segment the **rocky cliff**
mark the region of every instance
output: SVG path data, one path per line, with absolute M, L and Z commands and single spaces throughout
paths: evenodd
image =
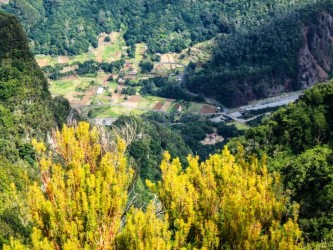
M 313 85 L 317 82 L 324 81 L 328 79 L 333 69 L 333 18 L 331 14 L 326 12 L 321 12 L 315 20 L 310 27 L 308 26 L 302 28 L 302 32 L 304 41 L 304 46 L 300 51 L 298 55 L 298 80 L 300 88 L 306 88 Z
M 294 13 L 273 21 L 265 26 L 240 34 L 236 34 L 226 38 L 218 40 L 212 62 L 193 72 L 188 72 L 187 79 L 187 87 L 191 90 L 217 99 L 227 106 L 237 106 L 245 104 L 252 100 L 272 96 L 285 91 L 304 89 L 329 79 L 333 72 L 333 8 L 321 8 L 310 10 L 299 10 Z

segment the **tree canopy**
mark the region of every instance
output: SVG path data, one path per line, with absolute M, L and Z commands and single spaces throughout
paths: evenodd
M 332 186 L 333 161 L 332 154 L 333 139 L 332 135 L 333 123 L 332 117 L 333 113 L 333 82 L 320 84 L 305 92 L 296 103 L 280 109 L 269 118 L 264 120 L 262 125 L 248 130 L 243 137 L 235 139 L 230 143 L 230 147 L 236 150 L 238 143 L 241 143 L 246 150 L 248 155 L 254 155 L 261 156 L 268 153 L 268 160 L 271 171 L 277 171 L 281 173 L 285 187 L 291 191 L 292 200 L 300 204 L 300 226 L 305 233 L 309 241 L 324 241 L 331 242 L 332 232 L 332 213 L 331 209 L 332 201 L 331 194 L 333 193 Z

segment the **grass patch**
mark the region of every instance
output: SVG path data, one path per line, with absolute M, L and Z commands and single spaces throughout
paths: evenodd
M 89 87 L 93 85 L 91 82 L 95 79 L 93 78 L 77 78 L 72 80 L 65 79 L 55 80 L 56 81 L 49 80 L 50 88 L 49 87 L 50 91 L 53 95 L 60 95 L 64 96 L 70 92 L 77 91 L 82 93 L 86 92 L 89 88 Z
M 191 102 L 187 110 L 188 112 L 195 113 L 200 113 L 203 106 L 203 104 L 197 103 L 193 103 Z
M 92 60 L 96 60 L 96 59 L 94 55 L 90 53 L 83 53 L 83 54 L 71 57 L 70 56 L 69 64 L 73 64 L 74 62 L 78 62 L 82 63 L 86 61 Z
M 108 82 L 108 85 L 107 85 L 109 89 L 110 92 L 113 93 L 114 93 L 115 90 L 118 89 L 118 84 L 115 82 Z
M 50 90 L 53 95 L 66 95 L 68 92 L 75 91 L 75 90 L 79 85 L 80 84 L 76 81 L 60 80 L 56 80 L 58 81 L 49 81 L 50 85 Z
M 231 123 L 226 124 L 229 125 L 235 125 L 238 130 L 248 130 L 250 127 L 245 124 L 237 122 L 233 122 Z
M 145 49 L 146 44 L 142 43 L 138 43 L 137 45 L 136 43 L 135 55 L 134 62 L 138 64 L 143 58 L 143 56 Z
M 117 44 L 111 44 L 106 46 L 103 52 L 103 61 L 109 62 L 119 60 L 121 59 L 122 50 L 120 46 Z
M 93 110 L 89 111 L 89 117 L 92 118 L 114 118 L 124 114 L 129 115 L 140 115 L 144 113 L 144 111 L 136 109 L 131 109 L 126 107 L 116 106 L 111 106 L 109 107 L 105 107 L 97 108 Z
M 153 108 L 155 105 L 157 103 L 164 100 L 163 98 L 152 96 L 143 96 L 141 100 L 138 105 L 139 108 L 147 108 L 145 109 Z

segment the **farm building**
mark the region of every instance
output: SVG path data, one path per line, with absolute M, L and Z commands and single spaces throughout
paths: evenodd
M 128 74 L 129 75 L 137 75 L 137 71 L 135 70 L 131 70 L 133 71 L 129 71 Z
M 211 133 L 213 134 L 207 134 L 205 139 L 199 142 L 203 145 L 214 145 L 216 144 L 224 141 L 224 138 L 216 133 Z
M 182 112 L 182 105 L 180 104 L 175 104 L 173 108 L 178 112 Z
M 104 90 L 104 88 L 103 87 L 99 87 L 97 90 L 96 94 L 100 95 L 103 94 Z

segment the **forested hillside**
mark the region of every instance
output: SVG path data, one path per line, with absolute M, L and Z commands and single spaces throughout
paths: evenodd
M 187 87 L 194 91 L 217 99 L 227 106 L 238 106 L 246 103 L 250 100 L 266 97 L 283 91 L 303 89 L 317 82 L 326 80 L 331 76 L 333 68 L 332 64 L 333 46 L 332 42 L 333 30 L 332 16 L 333 12 L 333 1 L 319 1 L 314 4 L 300 4 L 298 8 L 291 8 L 283 12 L 275 11 L 271 19 L 250 28 L 237 31 L 229 35 L 218 36 L 216 46 L 213 53 L 213 59 L 200 70 L 199 66 L 194 72 L 192 67 L 188 71 Z
M 90 45 L 97 46 L 97 36 L 102 32 L 108 32 L 122 30 L 129 45 L 139 42 L 147 42 L 151 52 L 180 51 L 192 43 L 209 39 L 217 33 L 228 31 L 228 26 L 220 16 L 222 3 L 216 0 L 212 1 L 199 1 L 195 2 L 189 1 L 135 1 L 124 0 L 110 1 L 76 1 L 72 0 L 48 1 L 22 0 L 24 1 L 10 1 L 10 5 L 3 5 L 3 9 L 18 16 L 23 23 L 30 36 L 34 41 L 33 48 L 36 53 L 49 54 L 79 54 L 87 50 Z
M 149 1 L 145 0 L 139 1 L 120 0 L 110 1 L 106 0 L 94 1 L 81 0 L 83 1 L 65 0 L 52 1 L 46 0 L 21 0 L 19 1 L 9 1 L 9 5 L 3 5 L 2 9 L 16 15 L 23 23 L 31 39 L 34 52 L 44 54 L 78 54 L 88 50 L 89 45 L 97 46 L 97 35 L 101 33 L 122 30 L 125 34 L 125 38 L 129 46 L 139 42 L 146 42 L 150 52 L 158 52 L 179 51 L 192 44 L 212 38 L 219 33 L 229 34 L 239 30 L 245 30 L 251 27 L 261 24 L 284 11 L 314 0 L 290 1 L 277 0 L 271 1 L 262 0 L 254 2 L 246 0 L 230 1 L 207 0 L 201 1 L 180 0 L 166 1 Z
M 313 0 L 286 1 L 282 0 L 267 1 L 263 0 L 254 2 L 246 0 L 228 1 L 178 1 L 138 1 L 134 2 L 126 0 L 108 1 L 104 0 L 98 1 L 46 1 L 19 0 L 0 5 L 2 9 L 17 16 L 22 22 L 29 36 L 33 53 L 55 55 L 79 55 L 98 45 L 97 37 L 103 32 L 119 31 L 123 35 L 131 53 L 135 50 L 135 44 L 145 42 L 149 53 L 180 51 L 189 47 L 196 43 L 214 38 L 215 44 L 211 61 L 207 63 L 199 61 L 189 66 L 184 80 L 186 87 L 192 91 L 215 99 L 227 106 L 237 106 L 245 104 L 251 100 L 270 96 L 285 91 L 303 89 L 316 83 L 330 78 L 333 67 L 332 24 L 333 6 L 332 0 L 317 1 Z
M 161 179 L 160 163 L 163 158 L 163 154 L 166 150 L 174 157 L 179 157 L 182 163 L 185 164 L 187 156 L 192 153 L 189 147 L 185 144 L 180 135 L 169 128 L 159 123 L 152 120 L 141 119 L 133 116 L 125 117 L 127 116 L 121 116 L 114 124 L 112 130 L 120 131 L 126 126 L 131 130 L 132 136 L 128 146 L 128 156 L 133 159 L 133 167 L 136 167 L 138 173 L 143 180 L 148 179 L 152 181 L 157 181 Z
M 160 52 L 164 53 L 172 51 L 179 52 L 199 42 L 214 38 L 214 47 L 211 61 L 207 63 L 199 61 L 189 66 L 184 81 L 189 90 L 215 99 L 227 106 L 237 106 L 245 104 L 251 100 L 270 96 L 285 91 L 303 89 L 316 83 L 330 78 L 333 67 L 332 25 L 333 5 L 332 0 L 308 0 L 290 1 L 278 0 L 270 1 L 262 0 L 254 2 L 246 0 L 228 1 L 160 1 L 140 1 L 134 2 L 126 0 L 108 1 L 104 0 L 98 1 L 46 1 L 19 0 L 0 5 L 2 9 L 17 16 L 22 22 L 29 36 L 32 49 L 36 54 L 57 55 L 79 55 L 98 45 L 97 37 L 103 32 L 119 31 L 123 35 L 131 53 L 135 50 L 135 44 L 144 42 L 150 54 Z
M 261 126 L 248 130 L 244 137 L 237 139 L 230 144 L 230 148 L 236 150 L 238 142 L 243 146 L 247 155 L 255 155 L 261 157 L 266 153 L 268 157 L 268 165 L 271 171 L 276 171 L 280 172 L 286 189 L 290 189 L 292 201 L 300 204 L 299 222 L 307 240 L 312 241 L 324 241 L 331 242 L 332 238 L 332 207 L 333 201 L 332 197 L 333 189 L 333 153 L 332 149 L 333 145 L 333 82 L 326 84 L 321 84 L 308 91 L 295 103 L 274 113 L 270 118 L 265 120 Z
M 17 185 L 18 190 L 21 190 L 28 182 L 36 177 L 36 171 L 32 167 L 35 163 L 35 154 L 31 142 L 31 138 L 45 139 L 48 132 L 59 123 L 63 123 L 68 115 L 70 110 L 68 103 L 60 98 L 56 101 L 52 100 L 51 96 L 48 90 L 48 84 L 29 49 L 27 37 L 21 26 L 15 17 L 0 12 L 0 248 L 3 243 L 8 241 L 9 237 L 15 235 L 27 236 L 29 230 L 23 224 L 15 210 L 18 207 L 12 207 L 13 203 L 7 202 L 11 199 L 10 193 L 12 182 Z
M 29 49 L 27 38 L 21 26 L 15 18 L 1 13 L 0 18 L 1 25 L 0 32 L 0 60 L 1 66 L 0 71 L 1 79 L 0 89 L 1 109 L 2 153 L 4 154 L 7 150 L 17 148 L 16 142 L 15 138 L 23 143 L 34 136 L 41 136 L 52 127 L 55 123 L 54 115 L 52 113 L 52 101 L 51 96 L 48 90 L 47 82 L 42 72 L 34 60 L 32 54 Z M 10 151 L 7 157 L 15 159 L 18 154 Z M 19 138 L 27 138 L 22 140 Z

